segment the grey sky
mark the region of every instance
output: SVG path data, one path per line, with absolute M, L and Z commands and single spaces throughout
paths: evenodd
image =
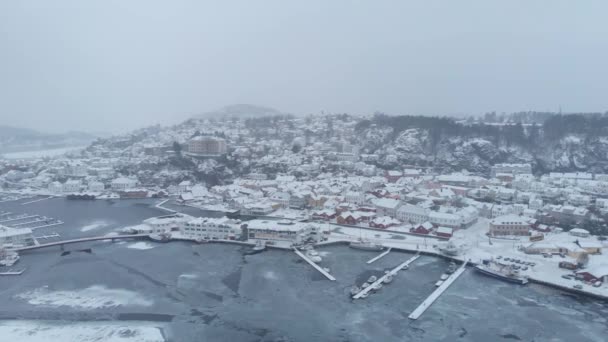
M 236 103 L 262 104 L 293 113 L 343 112 L 367 113 L 379 110 L 396 114 L 482 113 L 487 111 L 556 110 L 561 105 L 564 111 L 607 111 L 608 49 L 608 1 L 379 1 L 308 0 L 304 1 L 123 1 L 35 1 L 0 1 L 0 124 L 16 125 L 50 131 L 81 130 L 124 131 L 149 124 L 178 122 L 194 114 Z

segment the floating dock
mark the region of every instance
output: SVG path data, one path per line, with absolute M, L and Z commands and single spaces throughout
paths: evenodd
M 407 317 L 410 319 L 415 320 L 419 318 L 440 296 L 462 273 L 466 270 L 466 266 L 467 262 L 465 261 L 459 269 L 452 274 L 425 300 Z
M 294 252 L 312 266 L 327 278 L 332 281 L 336 280 L 332 275 L 327 272 L 322 268 L 311 260 L 305 255 L 302 253 L 296 248 L 294 248 Z
M 420 256 L 421 255 L 417 254 L 401 264 L 381 277 L 376 280 L 376 281 L 360 291 L 360 292 L 353 296 L 353 299 L 359 299 L 370 291 L 379 284 L 383 283 L 384 279 L 389 276 L 393 276 L 402 269 L 406 267 L 411 263 L 420 257 Z
M 30 201 L 23 203 L 21 203 L 21 205 L 25 205 L 34 203 L 49 199 L 53 198 L 55 196 L 50 196 L 48 197 L 42 198 Z
M 20 275 L 25 272 L 25 269 L 17 270 L 19 271 L 14 271 L 11 269 L 8 271 L 4 272 L 0 272 L 0 276 L 9 276 Z
M 390 253 L 391 249 L 392 248 L 388 248 L 388 249 L 377 256 L 373 258 L 368 261 L 367 260 L 367 264 L 370 264 L 378 260 L 383 257 L 389 253 Z
M 15 221 L 25 219 L 37 217 L 41 216 L 39 215 L 33 215 L 23 214 L 17 216 L 6 218 L 2 220 L 0 220 L 0 223 Z
M 173 213 L 179 213 L 175 210 L 163 207 L 163 205 L 169 201 L 171 199 L 166 199 L 162 201 L 155 205 L 156 208 L 167 211 Z

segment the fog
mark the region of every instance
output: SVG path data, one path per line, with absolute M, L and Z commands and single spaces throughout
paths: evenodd
M 551 110 L 578 111 L 605 111 L 608 49 L 607 1 L 351 1 L 324 0 L 292 1 L 41 1 L 18 0 L 0 2 L 0 124 L 28 127 L 53 132 L 76 130 L 119 132 L 155 123 L 168 124 L 230 104 L 245 103 L 265 105 L 296 114 L 327 112 L 371 113 L 377 110 L 393 114 L 479 114 L 489 111 Z

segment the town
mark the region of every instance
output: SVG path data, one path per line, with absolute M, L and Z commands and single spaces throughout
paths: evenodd
M 359 137 L 361 118 L 344 114 L 300 117 L 280 115 L 257 118 L 192 119 L 172 127 L 153 126 L 125 135 L 98 140 L 83 150 L 54 158 L 0 159 L 1 201 L 27 197 L 39 201 L 60 197 L 76 201 L 158 198 L 158 208 L 167 211 L 166 215 L 146 219 L 140 225 L 124 228 L 119 234 L 149 235 L 157 240 L 189 240 L 201 243 L 214 241 L 240 243 L 257 248 L 303 248 L 333 243 L 361 244 L 430 254 L 478 264 L 490 261 L 514 269 L 527 280 L 608 299 L 608 258 L 603 252 L 607 246 L 608 174 L 585 172 L 563 172 L 535 173 L 530 163 L 494 163 L 483 170 L 445 169 L 409 164 L 399 156 L 402 150 L 412 150 L 418 144 L 409 140 L 414 133 L 407 129 L 392 147 L 370 148 L 370 142 L 383 138 L 372 134 L 384 129 L 368 130 L 365 137 Z M 11 265 L 17 261 L 19 248 L 44 245 L 33 233 L 38 227 L 62 224 L 58 219 L 2 211 L 0 215 L 0 242 L 4 264 Z M 322 266 L 321 258 L 309 250 L 306 256 Z M 213 217 L 184 213 L 193 211 L 216 213 Z

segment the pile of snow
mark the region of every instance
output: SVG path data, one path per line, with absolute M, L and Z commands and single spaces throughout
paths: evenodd
M 103 308 L 122 306 L 150 306 L 154 303 L 137 293 L 132 291 L 121 289 L 110 289 L 103 286 L 96 285 L 80 290 L 51 291 L 46 286 L 41 288 L 30 291 L 18 295 L 15 297 L 24 300 L 33 305 L 40 305 L 56 307 L 66 306 L 74 308 L 89 310 Z
M 131 244 L 126 248 L 144 250 L 151 249 L 155 247 L 155 246 L 147 242 L 136 242 Z
M 134 327 L 132 323 L 128 326 L 117 323 L 106 322 L 68 323 L 64 323 L 37 321 L 0 321 L 0 335 L 3 341 L 36 342 L 58 341 L 67 342 L 164 342 L 165 340 L 159 327 L 138 323 Z

